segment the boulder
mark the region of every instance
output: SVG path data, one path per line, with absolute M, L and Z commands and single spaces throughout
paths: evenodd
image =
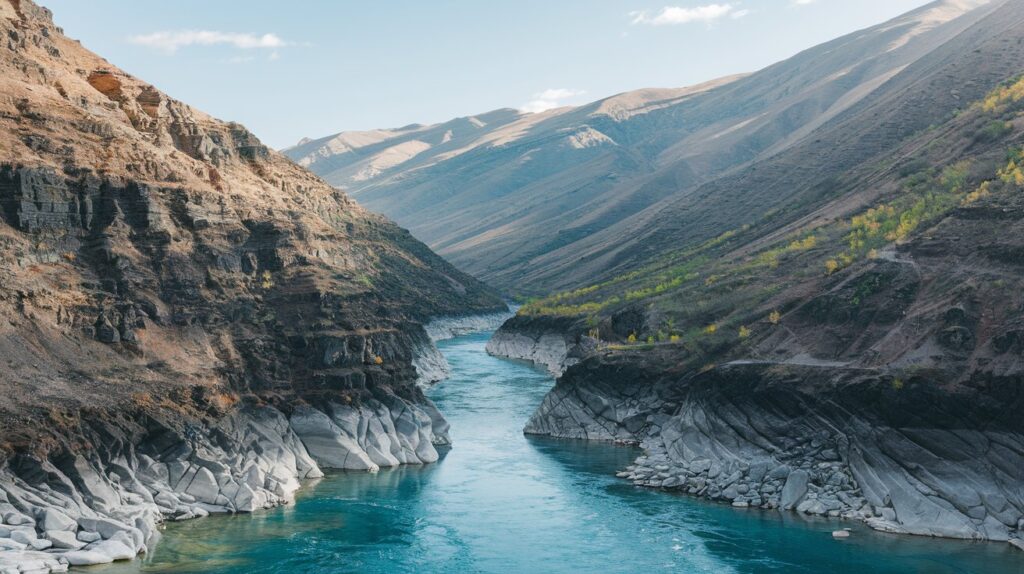
M 102 539 L 102 537 L 99 533 L 91 531 L 83 530 L 77 533 L 76 538 L 80 541 L 87 543 L 95 542 Z
M 110 561 L 129 560 L 133 559 L 138 554 L 131 548 L 123 542 L 118 540 L 105 540 L 90 544 L 86 549 L 87 551 L 101 554 L 110 558 Z
M 12 532 L 10 538 L 14 541 L 22 544 L 29 545 L 33 541 L 37 539 L 34 530 L 18 530 Z
M 207 467 L 199 467 L 192 480 L 185 490 L 189 494 L 195 497 L 198 501 L 212 504 L 216 503 L 220 490 L 214 475 Z
M 808 489 L 809 474 L 804 470 L 795 470 L 789 474 L 781 493 L 780 505 L 781 509 L 790 510 L 796 507 L 803 500 L 807 493 Z
M 78 524 L 82 530 L 99 533 L 103 538 L 108 539 L 115 535 L 117 532 L 134 530 L 135 528 L 119 521 L 107 518 L 91 518 L 83 517 L 78 519 Z
M 17 551 L 26 549 L 26 544 L 14 541 L 14 540 L 6 538 L 0 538 L 0 551 Z
M 114 561 L 111 557 L 105 554 L 88 550 L 78 550 L 66 553 L 63 556 L 71 566 L 89 566 L 103 564 L 108 564 Z
M 61 530 L 51 530 L 44 534 L 45 538 L 50 541 L 54 549 L 63 549 L 78 550 L 84 547 L 87 543 L 78 540 L 73 532 Z
M 78 526 L 77 521 L 66 514 L 58 510 L 50 508 L 46 508 L 37 514 L 37 523 L 41 526 L 43 531 L 56 531 L 58 530 L 74 532 Z

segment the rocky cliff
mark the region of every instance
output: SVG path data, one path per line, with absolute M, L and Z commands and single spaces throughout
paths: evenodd
M 878 529 L 915 534 L 1021 542 L 1024 427 L 1019 416 L 1024 380 L 1022 341 L 1024 274 L 1024 89 L 1019 60 L 1007 59 L 1024 29 L 1024 4 L 1005 2 L 921 65 L 911 65 L 892 80 L 917 88 L 897 91 L 876 121 L 853 121 L 852 115 L 823 133 L 817 161 L 834 166 L 833 178 L 761 220 L 734 228 L 719 227 L 718 235 L 699 244 L 664 251 L 656 241 L 648 250 L 661 253 L 634 270 L 526 305 L 500 336 L 509 341 L 520 331 L 537 341 L 535 325 L 551 325 L 544 336 L 584 342 L 592 350 L 567 370 L 527 426 L 527 433 L 641 443 L 648 453 L 622 474 L 639 484 L 674 489 L 735 504 L 861 519 Z M 747 202 L 786 192 L 804 165 L 786 152 L 710 191 L 742 212 Z M 945 100 L 954 69 L 973 77 L 978 95 L 935 123 L 906 135 L 903 127 L 920 119 L 922 99 Z M 903 143 L 851 166 L 835 155 L 839 145 L 856 141 L 861 155 L 877 140 Z M 673 217 L 675 229 L 686 235 L 689 218 Z
M 489 354 L 501 357 L 528 361 L 543 368 L 556 377 L 562 374 L 569 367 L 577 363 L 595 348 L 592 340 L 573 333 L 574 322 L 570 320 L 543 317 L 539 318 L 517 315 L 504 322 L 487 343 L 486 350 Z
M 493 291 L 451 266 L 391 222 L 363 210 L 344 195 L 264 145 L 241 125 L 219 121 L 171 98 L 64 37 L 47 10 L 28 1 L 0 0 L 0 358 L 0 390 L 7 398 L 0 406 L 0 571 L 16 565 L 34 571 L 126 558 L 143 551 L 159 520 L 256 509 L 287 501 L 300 479 L 317 476 L 326 468 L 364 469 L 437 460 L 436 446 L 447 442 L 445 421 L 416 385 L 438 354 L 423 325 L 435 317 L 505 309 Z
M 641 444 L 647 452 L 619 475 L 639 485 L 676 490 L 742 507 L 789 510 L 808 514 L 862 520 L 877 529 L 898 533 L 1004 541 L 1017 536 L 1024 525 L 1024 502 L 1020 487 L 1024 478 L 1024 437 L 1018 415 L 1022 406 L 1019 379 L 993 378 L 953 392 L 937 387 L 925 376 L 900 382 L 894 375 L 853 368 L 741 363 L 726 365 L 704 373 L 672 374 L 673 366 L 617 360 L 594 360 L 569 370 L 526 426 L 526 433 Z

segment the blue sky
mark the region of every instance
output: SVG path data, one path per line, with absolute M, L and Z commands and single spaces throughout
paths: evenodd
M 67 34 L 122 68 L 182 100 L 223 119 L 241 122 L 274 148 L 292 145 L 302 137 L 318 137 L 339 131 L 431 123 L 503 107 L 530 109 L 585 102 L 635 88 L 685 86 L 732 73 L 753 71 L 819 43 L 880 22 L 925 4 L 925 0 L 294 0 L 253 0 L 231 2 L 218 0 L 38 0 L 55 12 L 55 20 Z

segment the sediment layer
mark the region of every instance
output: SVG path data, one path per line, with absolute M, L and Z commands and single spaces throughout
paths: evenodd
M 631 362 L 594 358 L 566 372 L 525 427 L 528 433 L 570 438 L 628 442 L 642 445 L 647 452 L 619 475 L 639 485 L 676 490 L 741 507 L 789 510 L 815 515 L 862 520 L 875 529 L 898 533 L 1001 541 L 1017 539 L 1024 525 L 1024 438 L 1018 414 L 1022 406 L 1021 380 L 983 380 L 952 394 L 936 388 L 924 377 L 900 382 L 871 370 L 751 363 L 726 365 L 698 374 L 681 375 Z

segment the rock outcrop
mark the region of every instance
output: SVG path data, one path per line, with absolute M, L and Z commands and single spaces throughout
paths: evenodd
M 756 507 L 862 520 L 875 529 L 898 533 L 1002 541 L 1016 538 L 1024 525 L 1024 429 L 1017 414 L 1024 405 L 1018 382 L 1002 379 L 977 380 L 973 386 L 953 392 L 937 387 L 925 375 L 904 381 L 862 369 L 749 363 L 726 365 L 701 373 L 673 374 L 670 365 L 639 365 L 634 361 L 595 357 L 567 371 L 526 426 L 526 432 L 568 438 L 618 441 L 643 445 L 645 454 L 618 475 L 639 485 L 676 490 L 742 507 Z
M 211 512 L 246 512 L 287 502 L 300 480 L 316 477 L 326 468 L 357 469 L 437 460 L 436 446 L 447 443 L 446 423 L 415 382 L 438 377 L 439 354 L 423 325 L 433 317 L 503 310 L 506 306 L 494 291 L 451 266 L 392 222 L 367 212 L 342 193 L 270 149 L 240 125 L 211 118 L 121 70 L 63 35 L 47 10 L 28 0 L 0 0 L 0 269 L 0 565 L 0 571 L 44 572 L 129 558 L 146 549 L 160 520 L 199 517 Z
M 483 332 L 496 330 L 509 319 L 513 316 L 513 311 L 504 310 L 494 313 L 460 316 L 441 317 L 432 320 L 425 326 L 428 336 L 435 342 L 454 338 L 476 332 Z
M 529 361 L 544 368 L 557 377 L 594 349 L 594 342 L 585 337 L 569 333 L 571 322 L 546 319 L 540 321 L 525 317 L 515 316 L 504 323 L 495 333 L 486 346 L 486 351 L 493 356 Z
M 418 374 L 418 383 L 422 385 L 429 385 L 445 379 L 450 373 L 450 367 L 445 357 L 436 347 L 434 343 L 444 340 L 475 332 L 480 332 L 496 330 L 512 315 L 509 311 L 503 310 L 498 312 L 473 315 L 439 317 L 431 320 L 425 327 L 429 341 L 420 344 L 413 362 Z
M 434 462 L 439 457 L 435 447 L 448 444 L 447 423 L 429 400 L 411 401 L 392 395 L 354 407 L 330 404 L 325 412 L 310 406 L 297 406 L 289 417 L 271 406 L 243 406 L 211 419 L 177 417 L 162 419 L 138 415 L 85 421 L 73 440 L 89 447 L 84 450 L 69 439 L 45 457 L 20 454 L 7 461 L 0 471 L 0 570 L 16 568 L 31 570 L 40 559 L 50 571 L 133 558 L 158 540 L 157 524 L 165 520 L 185 520 L 220 513 L 252 512 L 290 502 L 301 480 L 324 477 L 322 469 L 366 470 L 375 471 L 381 467 Z
M 1020 54 L 1024 3 L 991 2 L 964 21 L 955 38 L 887 80 L 882 101 L 871 96 L 812 133 L 800 157 L 791 148 L 679 201 L 691 206 L 682 212 L 661 204 L 641 248 L 643 265 L 615 244 L 620 274 L 530 303 L 502 330 L 535 334 L 528 325 L 560 320 L 565 341 L 600 338 L 596 350 L 567 370 L 526 427 L 527 433 L 640 443 L 648 453 L 622 475 L 642 485 L 674 489 L 734 504 L 861 519 L 881 530 L 924 535 L 1015 541 L 1021 540 L 1024 426 L 1022 422 L 1024 291 L 1024 129 Z M 748 225 L 726 220 L 760 202 L 786 197 L 779 210 Z M 804 158 L 817 158 L 832 176 L 812 175 Z M 702 243 L 688 242 L 699 225 L 715 231 Z M 955 92 L 952 82 L 972 76 L 972 92 Z M 934 112 L 939 123 L 906 130 Z M 813 197 L 789 192 L 797 185 L 814 188 Z M 846 144 L 868 159 L 852 161 Z M 574 251 L 573 260 L 601 261 Z

